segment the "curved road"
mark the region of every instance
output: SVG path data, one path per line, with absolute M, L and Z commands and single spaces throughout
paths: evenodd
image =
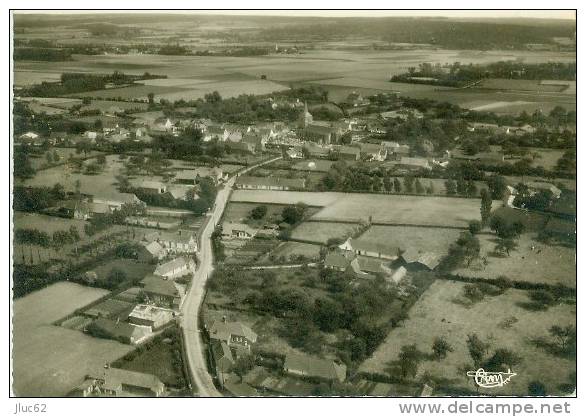
M 198 268 L 194 271 L 192 282 L 181 307 L 182 318 L 181 323 L 185 346 L 185 359 L 191 376 L 194 392 L 197 396 L 208 397 L 221 396 L 214 384 L 211 376 L 208 372 L 205 352 L 207 347 L 200 336 L 199 329 L 199 310 L 205 295 L 205 285 L 213 269 L 213 259 L 211 245 L 211 235 L 220 219 L 226 205 L 236 178 L 235 175 L 226 182 L 224 188 L 219 191 L 212 211 L 207 214 L 210 218 L 201 232 L 201 244 L 198 254 Z M 243 174 L 259 166 L 281 159 L 281 156 L 241 170 L 239 174 Z

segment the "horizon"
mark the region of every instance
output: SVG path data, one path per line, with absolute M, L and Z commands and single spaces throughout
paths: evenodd
M 24 15 L 104 15 L 121 14 L 136 15 L 140 14 L 151 15 L 180 15 L 242 17 L 304 17 L 327 18 L 350 18 L 354 17 L 371 18 L 384 18 L 393 17 L 418 18 L 469 19 L 515 19 L 576 21 L 576 10 L 451 10 L 447 11 L 441 10 L 281 10 L 277 9 L 271 10 L 240 10 L 222 9 L 220 10 L 138 10 L 134 11 L 126 10 L 53 10 L 49 11 L 41 10 L 13 10 L 13 14 Z

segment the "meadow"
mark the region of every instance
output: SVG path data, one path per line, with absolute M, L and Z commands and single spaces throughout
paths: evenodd
M 282 204 L 293 204 L 300 202 L 314 206 L 320 206 L 325 207 L 313 216 L 312 220 L 342 221 L 359 223 L 370 219 L 375 223 L 386 223 L 400 225 L 417 225 L 467 228 L 469 221 L 480 219 L 480 204 L 478 199 L 464 198 L 369 194 L 326 192 L 304 192 L 282 191 L 248 190 L 235 190 L 230 200 L 240 202 L 272 202 Z M 503 204 L 498 201 L 493 201 L 493 209 L 499 208 Z
M 566 394 L 559 387 L 569 381 L 571 373 L 576 371 L 576 362 L 571 359 L 555 356 L 533 342 L 537 338 L 549 338 L 548 329 L 554 325 L 564 326 L 575 323 L 576 305 L 562 304 L 551 307 L 546 311 L 529 311 L 519 306 L 528 300 L 526 291 L 510 289 L 501 295 L 491 296 L 470 306 L 463 305 L 456 300 L 463 290 L 464 283 L 436 280 L 409 311 L 409 317 L 401 327 L 393 329 L 372 356 L 361 364 L 359 371 L 395 374 L 396 361 L 402 345 L 415 344 L 424 354 L 431 355 L 431 347 L 435 337 L 444 337 L 454 350 L 441 361 L 428 357 L 419 365 L 418 376 L 428 374 L 436 384 L 434 394 L 447 393 L 450 389 L 476 391 L 472 378 L 466 376 L 466 370 L 475 370 L 466 343 L 469 334 L 476 333 L 481 340 L 489 343 L 489 355 L 499 348 L 507 348 L 522 358 L 520 363 L 510 369 L 517 374 L 506 386 L 491 389 L 481 388 L 477 393 L 481 395 L 527 395 L 528 384 L 532 381 L 539 381 L 544 384 L 548 395 Z
M 115 341 L 90 337 L 78 331 L 52 325 L 55 321 L 92 302 L 107 295 L 108 291 L 83 286 L 67 282 L 60 282 L 14 301 L 13 336 L 13 365 L 14 377 L 13 390 L 17 396 L 48 397 L 65 395 L 83 381 L 85 375 L 99 371 L 104 365 L 121 357 L 134 348 Z
M 479 261 L 471 263 L 470 267 L 457 269 L 453 272 L 462 276 L 495 279 L 503 275 L 513 280 L 547 284 L 552 285 L 561 284 L 575 289 L 577 284 L 576 265 L 576 249 L 562 246 L 547 245 L 536 240 L 537 233 L 526 233 L 521 235 L 517 241 L 518 247 L 510 252 L 510 256 L 494 256 L 494 250 L 497 239 L 492 235 L 479 235 L 481 247 L 480 258 L 486 258 L 488 262 L 486 265 Z

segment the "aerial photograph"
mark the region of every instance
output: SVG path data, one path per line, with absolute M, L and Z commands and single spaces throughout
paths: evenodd
M 575 397 L 577 380 L 577 175 L 577 65 L 576 10 L 360 11 L 103 10 L 11 10 L 10 50 L 11 256 L 11 397 Z

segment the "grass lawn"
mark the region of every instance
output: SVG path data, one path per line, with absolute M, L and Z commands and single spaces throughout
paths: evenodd
M 479 235 L 481 246 L 481 257 L 486 257 L 489 264 L 485 266 L 480 262 L 473 262 L 469 268 L 461 268 L 453 272 L 460 275 L 493 279 L 503 275 L 513 280 L 526 281 L 534 283 L 543 283 L 552 285 L 561 284 L 575 289 L 577 283 L 576 266 L 576 250 L 568 247 L 547 245 L 537 241 L 535 233 L 525 233 L 517 240 L 518 248 L 510 252 L 510 256 L 499 257 L 492 254 L 496 243 L 496 237 L 491 235 Z M 535 249 L 531 250 L 532 245 Z
M 399 247 L 402 251 L 410 248 L 414 248 L 422 252 L 432 252 L 442 256 L 446 255 L 450 245 L 456 241 L 461 231 L 457 230 L 438 228 L 412 227 L 400 226 L 378 226 L 376 225 L 371 227 L 360 236 L 360 241 L 368 241 L 372 243 L 383 244 L 393 247 Z
M 153 272 L 155 268 L 155 265 L 140 262 L 130 259 L 112 259 L 92 269 L 97 275 L 100 280 L 106 279 L 113 269 L 119 269 L 126 273 L 127 279 L 132 280 L 139 281 L 146 275 Z
M 116 360 L 134 348 L 115 341 L 93 338 L 78 331 L 50 325 L 55 321 L 107 294 L 107 291 L 66 282 L 60 282 L 16 300 L 14 304 L 13 342 L 14 392 L 16 396 L 63 396 L 82 382 L 86 374 L 97 372 L 107 363 Z
M 473 380 L 466 376 L 466 370 L 475 370 L 466 345 L 467 335 L 475 333 L 484 341 L 490 343 L 489 354 L 500 348 L 510 349 L 522 358 L 522 362 L 511 370 L 518 374 L 504 387 L 490 389 L 480 389 L 479 393 L 489 395 L 526 395 L 529 382 L 537 380 L 544 384 L 549 395 L 561 394 L 559 385 L 567 382 L 570 373 L 576 371 L 576 362 L 569 359 L 554 356 L 530 342 L 536 338 L 547 337 L 550 326 L 575 324 L 576 305 L 563 304 L 551 307 L 547 311 L 537 312 L 527 311 L 517 304 L 527 301 L 526 291 L 510 289 L 501 295 L 487 298 L 469 307 L 454 302 L 454 298 L 461 294 L 464 283 L 437 280 L 424 294 L 410 311 L 408 320 L 402 326 L 391 331 L 382 345 L 360 367 L 360 371 L 386 373 L 391 362 L 396 361 L 402 345 L 416 343 L 419 350 L 431 355 L 431 347 L 435 337 L 443 336 L 454 349 L 443 361 L 425 360 L 420 364 L 418 376 L 428 373 L 439 383 L 435 391 L 441 393 L 443 388 L 462 388 L 475 391 Z M 505 321 L 514 322 L 509 327 L 504 325 Z
M 326 243 L 329 238 L 337 238 L 344 239 L 353 235 L 361 227 L 357 224 L 325 222 L 318 222 L 313 221 L 309 222 L 303 222 L 292 231 L 291 238 L 305 240 L 321 244 Z

